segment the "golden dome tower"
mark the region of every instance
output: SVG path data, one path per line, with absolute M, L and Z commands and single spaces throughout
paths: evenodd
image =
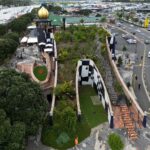
M 38 12 L 38 17 L 41 19 L 48 19 L 49 15 L 49 12 L 48 11 L 45 7 L 41 7 Z

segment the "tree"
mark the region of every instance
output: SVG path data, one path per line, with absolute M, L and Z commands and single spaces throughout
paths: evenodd
M 16 19 L 9 23 L 8 24 L 8 28 L 12 30 L 13 32 L 22 33 L 24 30 L 25 32 L 25 30 L 27 26 L 32 20 L 34 17 L 34 12 L 35 14 L 34 10 L 32 13 L 29 13 L 22 16 Z
M 106 17 L 104 16 L 101 17 L 101 22 L 105 22 L 106 21 Z
M 2 62 L 7 58 L 12 54 L 13 54 L 16 49 L 18 45 L 18 43 L 11 39 L 7 38 L 8 39 L 0 39 L 0 63 L 4 63 Z
M 0 35 L 4 35 L 7 31 L 7 26 L 5 25 L 0 24 Z
M 15 143 L 10 143 L 7 147 L 6 149 L 9 150 L 23 150 L 20 145 L 21 144 Z
M 80 22 L 82 25 L 84 23 L 84 19 L 81 19 Z
M 128 14 L 125 16 L 126 20 L 129 20 L 130 16 Z
M 6 145 L 8 140 L 9 140 L 9 137 L 11 133 L 11 129 L 10 120 L 8 119 L 7 118 L 5 111 L 2 109 L 0 109 L 0 147 L 2 147 Z
M 96 17 L 101 17 L 102 15 L 98 13 L 97 12 Z
M 46 109 L 46 102 L 43 97 L 43 95 L 40 88 L 38 84 L 31 82 L 29 78 L 23 74 L 22 74 L 15 72 L 17 71 L 4 69 L 5 70 L 0 70 L 0 98 L 1 96 L 0 103 L 0 108 L 3 108 L 7 114 L 13 124 L 16 122 L 21 122 L 25 124 L 25 127 L 26 135 L 35 135 L 39 127 L 42 123 L 45 115 Z M 19 125 L 22 127 L 23 129 L 23 125 Z
M 48 5 L 48 10 L 57 14 L 63 11 L 62 7 L 58 6 Z
M 126 51 L 127 49 L 128 48 L 124 45 L 122 49 L 122 51 Z
M 119 135 L 118 135 L 114 133 L 113 133 L 109 135 L 108 138 L 108 143 L 111 149 L 112 150 L 123 150 L 124 146 L 124 145 Z
M 0 109 L 0 148 L 6 150 L 4 149 L 9 150 L 23 150 L 24 148 L 25 129 L 25 127 L 24 123 L 22 123 L 18 122 L 13 125 L 13 127 L 10 123 L 10 120 L 8 119 L 4 110 L 2 109 Z
M 16 122 L 12 127 L 12 131 L 14 132 L 11 133 L 10 140 L 12 143 L 16 143 L 23 144 L 23 140 L 25 136 L 25 124 L 20 122 Z
M 121 55 L 118 59 L 118 66 L 119 68 L 122 64 L 122 59 Z
M 119 11 L 116 13 L 116 14 L 119 19 L 121 19 L 123 17 L 123 13 Z
M 2 37 L 6 39 L 11 39 L 18 43 L 19 45 L 19 37 L 18 33 L 14 32 L 11 32 L 6 34 Z
M 143 25 L 143 21 L 140 20 L 139 23 L 142 27 Z
M 89 16 L 90 14 L 91 12 L 92 14 L 92 11 L 88 9 L 83 9 L 85 10 L 82 9 L 78 11 L 73 12 L 80 15 Z

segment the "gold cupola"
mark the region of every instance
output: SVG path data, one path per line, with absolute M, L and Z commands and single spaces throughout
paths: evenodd
M 38 12 L 38 17 L 41 19 L 47 19 L 49 17 L 49 13 L 47 9 L 45 7 L 41 7 Z

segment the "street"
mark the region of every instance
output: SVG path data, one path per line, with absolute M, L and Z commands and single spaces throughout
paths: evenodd
M 150 68 L 146 67 L 149 66 L 150 66 L 150 61 L 148 57 L 147 58 L 148 49 L 148 45 L 145 45 L 143 41 L 145 40 L 147 35 L 147 31 L 144 30 L 145 37 L 143 39 L 143 36 L 139 32 L 134 35 L 135 38 L 137 38 L 137 43 L 135 44 L 129 44 L 123 37 L 122 39 L 122 34 L 130 34 L 130 36 L 132 36 L 132 32 L 138 29 L 142 32 L 143 29 L 139 29 L 140 28 L 133 26 L 131 29 L 131 25 L 126 23 L 121 26 L 125 26 L 125 28 L 124 29 L 116 27 L 117 28 L 113 27 L 111 30 L 111 33 L 117 33 L 116 38 L 117 43 L 116 46 L 116 50 L 121 52 L 124 46 L 127 48 L 126 53 L 131 54 L 135 53 L 135 61 L 133 67 L 133 75 L 137 75 L 138 76 L 138 80 L 135 82 L 134 80 L 134 86 L 133 86 L 135 94 L 137 98 L 137 101 L 142 109 L 144 110 L 142 111 L 149 111 L 150 106 L 150 102 L 146 92 L 147 91 L 145 90 L 150 91 L 150 81 L 148 80 L 150 76 L 149 74 Z M 138 87 L 138 86 L 140 84 L 141 86 L 140 91 Z M 144 51 L 146 56 L 144 58 Z M 143 61 L 145 62 L 143 67 Z M 144 85 L 145 83 L 146 87 Z M 150 33 L 149 34 L 150 36 Z

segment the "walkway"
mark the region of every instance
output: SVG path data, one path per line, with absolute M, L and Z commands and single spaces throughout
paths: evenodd
M 131 115 L 127 106 L 125 105 L 121 106 L 120 105 L 121 110 L 121 114 L 123 122 L 124 122 L 124 126 L 127 130 L 128 135 L 131 140 L 136 140 L 138 138 L 138 134 L 136 133 L 134 124 L 132 123 L 134 123 L 133 120 L 132 120 L 130 115 Z

